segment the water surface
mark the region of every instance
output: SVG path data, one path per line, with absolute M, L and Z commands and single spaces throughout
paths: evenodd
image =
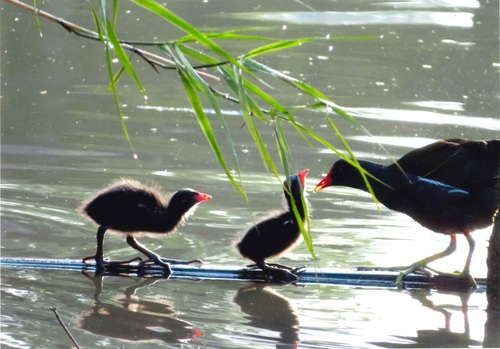
M 81 201 L 117 177 L 130 177 L 159 184 L 167 191 L 188 186 L 213 195 L 212 201 L 201 205 L 179 234 L 167 239 L 142 238 L 149 247 L 169 258 L 187 259 L 200 258 L 211 264 L 244 265 L 232 244 L 257 218 L 281 206 L 282 194 L 278 181 L 265 169 L 234 105 L 223 103 L 224 114 L 237 147 L 243 178 L 250 200 L 248 204 L 230 185 L 201 132 L 174 71 L 161 71 L 159 76 L 138 58 L 133 58 L 149 93 L 147 103 L 127 77 L 119 89 L 123 113 L 140 161 L 134 160 L 123 135 L 108 86 L 102 46 L 70 34 L 57 25 L 41 19 L 43 38 L 39 35 L 33 15 L 2 2 L 2 102 L 1 139 L 2 257 L 80 258 L 94 253 L 96 227 L 77 213 Z M 82 347 L 102 348 L 211 347 L 217 348 L 266 347 L 324 348 L 329 347 L 411 347 L 480 346 L 484 336 L 486 296 L 477 292 L 468 298 L 458 294 L 333 286 L 286 287 L 212 281 L 170 280 L 143 280 L 132 278 L 105 278 L 99 295 L 100 280 L 92 280 L 76 272 L 2 269 L 2 345 L 8 348 L 42 348 L 69 347 L 69 342 L 49 308 L 55 305 Z M 272 27 L 257 33 L 283 38 L 371 35 L 375 40 L 320 41 L 276 54 L 261 56 L 261 61 L 314 85 L 356 117 L 374 137 L 331 115 L 358 156 L 383 162 L 440 138 L 497 139 L 500 129 L 498 97 L 498 6 L 497 2 L 459 1 L 314 1 L 252 1 L 205 1 L 171 1 L 168 8 L 208 32 L 251 26 Z M 313 209 L 312 230 L 319 267 L 347 269 L 361 265 L 405 265 L 445 248 L 450 238 L 424 229 L 404 215 L 375 206 L 369 195 L 343 187 L 312 194 L 312 189 L 337 157 L 316 144 L 312 147 L 287 127 L 288 142 L 293 149 L 292 171 L 310 168 L 307 189 Z M 122 3 L 119 31 L 122 37 L 136 40 L 173 39 L 182 33 L 131 4 Z M 44 9 L 78 24 L 94 28 L 85 1 L 65 7 L 44 3 Z M 341 147 L 321 111 L 297 114 L 297 119 Z M 485 256 L 489 229 L 473 233 L 477 242 L 472 268 L 473 275 L 486 276 Z M 458 237 L 458 252 L 433 266 L 446 271 L 461 270 L 467 251 L 466 240 Z M 110 236 L 105 241 L 106 255 L 114 259 L 136 256 L 123 239 Z M 273 93 L 284 105 L 304 102 L 304 96 L 272 79 Z M 279 261 L 291 265 L 313 264 L 304 243 Z M 243 53 L 263 43 L 220 43 L 235 54 Z M 260 126 L 273 157 L 278 160 L 271 129 Z

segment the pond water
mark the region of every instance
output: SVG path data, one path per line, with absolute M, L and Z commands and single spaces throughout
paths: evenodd
M 129 177 L 160 184 L 166 191 L 188 186 L 213 195 L 213 200 L 200 206 L 179 234 L 167 239 L 142 238 L 142 242 L 165 257 L 181 259 L 201 258 L 210 265 L 242 265 L 246 263 L 232 246 L 257 217 L 282 205 L 281 184 L 265 169 L 252 140 L 231 103 L 221 103 L 236 146 L 249 201 L 248 205 L 229 183 L 199 128 L 177 76 L 172 70 L 156 73 L 139 58 L 133 58 L 148 93 L 147 103 L 129 78 L 124 78 L 119 90 L 128 129 L 140 160 L 134 160 L 122 132 L 111 93 L 106 91 L 108 82 L 102 46 L 70 34 L 56 24 L 40 19 L 42 37 L 36 27 L 34 15 L 4 2 L 2 7 L 1 232 L 1 254 L 5 257 L 80 258 L 94 253 L 96 228 L 77 213 L 81 201 L 116 178 Z M 48 307 L 56 307 L 80 345 L 87 348 L 198 347 L 218 348 L 267 347 L 293 348 L 481 346 L 484 336 L 486 297 L 481 291 L 468 295 L 436 292 L 338 286 L 279 286 L 220 281 L 159 280 L 119 277 L 96 279 L 76 272 L 2 269 L 1 343 L 5 348 L 67 348 L 71 344 Z M 383 161 L 440 138 L 499 139 L 499 86 L 498 1 L 457 1 L 233 1 L 168 1 L 169 9 L 205 31 L 219 31 L 256 26 L 259 34 L 283 38 L 370 35 L 372 40 L 319 41 L 259 58 L 262 62 L 308 82 L 356 116 L 373 137 L 330 114 L 358 156 Z M 307 191 L 313 208 L 311 226 L 319 268 L 351 269 L 356 266 L 405 265 L 445 248 L 450 238 L 426 230 L 406 216 L 376 206 L 367 194 L 342 187 L 311 194 L 314 186 L 337 158 L 316 143 L 311 147 L 289 127 L 286 138 L 293 151 L 292 171 L 309 168 Z M 137 40 L 169 40 L 183 34 L 130 3 L 122 2 L 118 30 L 122 38 Z M 93 30 L 93 21 L 85 1 L 64 4 L 44 2 L 44 10 Z M 477 243 L 471 271 L 478 278 L 486 275 L 485 255 L 490 228 L 473 233 Z M 297 119 L 340 147 L 322 112 L 297 114 Z M 459 236 L 457 253 L 432 265 L 438 269 L 450 271 L 462 269 L 468 244 Z M 135 256 L 122 238 L 107 236 L 105 244 L 106 255 L 115 259 Z M 284 104 L 303 103 L 304 97 L 273 79 L 274 95 Z M 304 243 L 279 261 L 291 265 L 314 265 Z M 263 43 L 227 41 L 220 44 L 235 54 L 243 53 Z M 271 128 L 261 124 L 262 135 L 278 161 Z

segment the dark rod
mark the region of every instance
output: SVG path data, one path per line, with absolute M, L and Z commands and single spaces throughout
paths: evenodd
M 321 268 L 308 268 L 300 273 L 298 283 L 305 284 L 348 285 L 354 286 L 394 288 L 398 272 L 386 271 L 351 271 Z M 246 281 L 266 281 L 266 276 L 261 270 L 235 266 L 207 265 L 198 266 L 182 265 L 171 265 L 173 273 L 170 278 L 189 278 L 219 280 Z M 74 271 L 84 271 L 91 272 L 95 271 L 94 264 L 84 263 L 80 260 L 64 259 L 9 258 L 4 256 L 0 261 L 0 268 L 15 268 Z M 404 281 L 406 288 L 442 288 L 444 283 L 447 289 L 453 289 L 453 281 L 441 279 L 437 287 L 436 276 L 430 277 L 420 274 L 411 274 L 405 277 Z M 109 274 L 128 274 L 161 277 L 164 269 L 160 266 L 152 265 L 139 269 L 137 265 L 132 262 L 129 266 L 114 270 Z M 476 292 L 486 292 L 486 278 L 475 278 L 478 285 Z

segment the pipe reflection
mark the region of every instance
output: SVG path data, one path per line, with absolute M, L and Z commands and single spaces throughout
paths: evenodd
M 278 332 L 280 336 L 276 344 L 276 348 L 297 348 L 299 343 L 299 322 L 297 314 L 288 299 L 282 296 L 269 286 L 262 284 L 254 284 L 239 289 L 233 301 L 240 307 L 241 311 L 248 315 L 244 317 L 249 320 L 248 326 Z
M 405 345 L 392 343 L 372 343 L 377 345 L 390 348 L 393 347 L 423 348 L 454 347 L 452 348 L 475 346 L 481 345 L 481 342 L 470 338 L 470 329 L 468 317 L 468 303 L 471 293 L 469 292 L 454 293 L 444 292 L 450 296 L 457 296 L 460 300 L 460 305 L 453 305 L 448 303 L 444 305 L 437 305 L 429 298 L 432 294 L 430 290 L 410 290 L 409 294 L 412 298 L 418 301 L 425 307 L 444 315 L 444 327 L 435 330 L 431 329 L 427 329 L 417 330 L 417 337 L 394 336 L 398 338 L 412 341 L 414 342 Z M 452 315 L 459 311 L 463 314 L 463 332 L 455 332 L 451 331 L 451 326 Z
M 152 285 L 162 279 L 150 278 L 133 279 L 137 282 L 125 290 L 124 294 L 117 297 L 110 301 L 100 301 L 100 295 L 103 289 L 103 275 L 93 277 L 84 272 L 82 273 L 93 282 L 95 287 L 94 297 L 95 304 L 90 311 L 82 315 L 78 322 L 78 328 L 92 334 L 134 342 L 144 342 L 155 341 L 169 343 L 185 343 L 204 335 L 202 331 L 193 328 L 191 323 L 174 318 L 176 313 L 172 303 L 153 300 L 142 299 L 135 295 L 138 289 Z

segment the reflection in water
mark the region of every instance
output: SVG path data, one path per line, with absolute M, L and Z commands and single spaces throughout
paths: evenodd
M 234 303 L 240 306 L 241 311 L 249 315 L 247 319 L 251 320 L 248 325 L 256 328 L 260 328 L 280 333 L 280 338 L 276 345 L 277 348 L 297 348 L 299 343 L 299 322 L 298 317 L 288 299 L 280 295 L 270 287 L 262 284 L 255 284 L 253 285 L 244 287 L 239 289 L 234 299 Z
M 448 304 L 444 305 L 437 305 L 428 298 L 432 293 L 428 290 L 411 290 L 410 294 L 412 298 L 418 300 L 423 306 L 443 314 L 444 318 L 444 327 L 436 330 L 425 329 L 421 330 L 417 330 L 417 337 L 413 337 L 395 336 L 398 338 L 414 341 L 404 346 L 409 348 L 450 347 L 465 347 L 481 345 L 481 342 L 470 339 L 470 329 L 468 317 L 468 303 L 471 293 L 450 293 L 449 296 L 456 296 L 460 298 L 460 305 L 456 306 Z M 464 332 L 453 332 L 450 325 L 453 312 L 459 310 L 463 313 Z M 403 347 L 400 343 L 396 346 L 394 343 L 372 343 L 384 347 Z
M 413 25 L 434 25 L 452 27 L 468 28 L 473 27 L 473 14 L 468 12 L 409 11 L 354 11 L 336 12 L 332 11 L 324 12 L 266 12 L 234 13 L 230 14 L 231 17 L 241 19 L 251 19 L 255 20 L 301 24 L 356 26 L 381 24 L 402 25 L 410 26 Z
M 137 289 L 153 284 L 160 279 L 148 278 L 142 278 L 134 285 L 127 288 L 122 298 L 117 298 L 110 302 L 100 302 L 99 297 L 102 290 L 103 276 L 90 277 L 87 273 L 83 274 L 92 280 L 95 286 L 94 298 L 96 302 L 90 311 L 84 314 L 78 322 L 78 328 L 95 335 L 116 338 L 123 340 L 136 342 L 157 341 L 169 343 L 185 343 L 192 339 L 197 339 L 205 334 L 201 331 L 193 328 L 193 324 L 173 318 L 175 311 L 172 304 L 142 299 L 134 295 Z

